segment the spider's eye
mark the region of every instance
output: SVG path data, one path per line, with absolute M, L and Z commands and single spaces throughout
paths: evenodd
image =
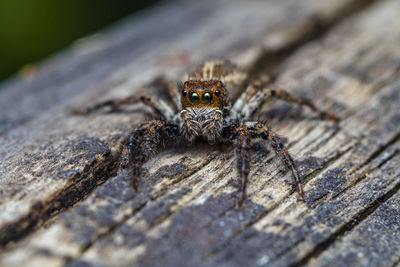
M 182 90 L 182 95 L 185 96 L 187 95 L 187 91 L 186 90 Z
M 212 100 L 212 94 L 208 92 L 207 92 L 203 94 L 202 97 L 202 101 L 205 103 L 210 103 Z
M 217 90 L 213 93 L 218 97 L 219 97 L 221 92 L 218 90 Z
M 189 101 L 193 103 L 194 103 L 198 102 L 199 98 L 200 98 L 198 94 L 196 92 L 192 92 L 194 93 L 189 94 Z

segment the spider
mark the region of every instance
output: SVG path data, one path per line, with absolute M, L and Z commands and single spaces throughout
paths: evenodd
M 237 146 L 239 175 L 241 181 L 237 199 L 237 207 L 241 206 L 245 198 L 245 193 L 250 167 L 250 152 L 251 142 L 255 139 L 263 139 L 269 141 L 273 149 L 280 157 L 293 175 L 299 197 L 303 199 L 304 194 L 298 170 L 292 157 L 276 133 L 269 128 L 265 123 L 251 120 L 251 116 L 260 108 L 267 99 L 274 98 L 307 106 L 322 118 L 336 122 L 340 120 L 337 116 L 321 110 L 309 99 L 290 93 L 283 89 L 263 88 L 259 82 L 250 83 L 247 75 L 230 62 L 223 60 L 213 60 L 205 62 L 183 78 L 184 82 L 178 83 L 177 87 L 166 81 L 161 81 L 168 84 L 168 94 L 173 103 L 172 106 L 148 94 L 135 94 L 122 98 L 109 100 L 81 110 L 77 110 L 76 114 L 87 114 L 107 106 L 113 108 L 134 103 L 141 102 L 151 108 L 153 112 L 161 118 L 144 123 L 130 133 L 126 139 L 123 155 L 121 159 L 122 168 L 132 167 L 133 189 L 138 190 L 141 171 L 142 166 L 159 147 L 166 141 L 176 142 L 178 138 L 189 145 L 200 140 L 213 146 L 222 143 L 229 143 Z M 232 105 L 229 99 L 229 94 L 235 87 L 246 88 Z

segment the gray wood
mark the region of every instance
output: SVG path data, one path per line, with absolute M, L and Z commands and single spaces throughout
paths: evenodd
M 399 193 L 400 185 L 399 153 L 400 149 L 400 60 L 399 1 L 360 2 L 344 1 L 228 1 L 168 2 L 119 24 L 101 34 L 80 42 L 65 52 L 41 64 L 33 77 L 18 78 L 5 84 L 0 92 L 1 113 L 0 214 L 1 265 L 80 265 L 85 263 L 103 265 L 174 266 L 270 266 L 311 265 L 391 266 L 399 263 L 400 223 Z M 201 144 L 164 150 L 146 163 L 140 191 L 134 193 L 129 177 L 117 173 L 122 139 L 134 126 L 147 118 L 142 105 L 136 105 L 122 113 L 99 112 L 87 117 L 72 116 L 68 111 L 106 99 L 128 94 L 160 74 L 176 80 L 186 65 L 217 56 L 229 58 L 248 71 L 253 78 L 271 72 L 274 84 L 298 94 L 306 94 L 324 109 L 337 113 L 342 119 L 339 127 L 316 118 L 309 110 L 278 102 L 267 105 L 255 117 L 267 119 L 270 127 L 289 139 L 287 144 L 302 173 L 306 202 L 297 201 L 297 194 L 289 183 L 292 178 L 270 148 L 260 141 L 254 144 L 247 200 L 239 211 L 235 206 L 237 186 L 236 153 L 232 147 L 211 147 Z M 180 61 L 178 56 L 188 51 L 188 61 Z M 175 43 L 178 54 L 171 50 Z

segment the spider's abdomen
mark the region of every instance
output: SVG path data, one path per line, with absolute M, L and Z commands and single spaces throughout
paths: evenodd
M 218 142 L 220 138 L 221 134 L 223 118 L 221 111 L 215 108 L 207 107 L 201 108 L 188 108 L 183 110 L 180 114 L 181 118 L 180 129 L 182 136 L 188 141 L 189 145 L 199 139 L 206 141 L 210 144 L 214 144 Z

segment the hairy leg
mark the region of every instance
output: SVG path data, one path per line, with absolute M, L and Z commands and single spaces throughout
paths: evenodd
M 246 89 L 239 97 L 234 103 L 231 110 L 237 114 L 241 114 L 242 113 L 242 109 L 248 102 L 258 91 L 259 90 L 258 87 L 253 84 L 250 84 Z
M 155 120 L 144 124 L 129 134 L 121 160 L 121 164 L 123 168 L 131 167 L 133 171 L 133 186 L 136 191 L 139 186 L 139 179 L 142 165 L 155 153 L 158 147 L 162 144 L 164 140 L 179 136 L 179 126 L 168 122 Z
M 222 137 L 229 143 L 236 143 L 238 151 L 238 169 L 240 176 L 240 184 L 237 201 L 236 203 L 238 208 L 240 208 L 246 196 L 245 193 L 250 167 L 250 162 L 251 134 L 248 128 L 245 124 L 233 124 L 225 126 L 222 130 Z
M 165 102 L 152 99 L 150 95 L 140 95 L 134 94 L 136 95 L 131 95 L 123 98 L 113 99 L 98 103 L 92 106 L 80 109 L 75 110 L 72 112 L 76 115 L 87 115 L 93 112 L 108 106 L 112 109 L 116 109 L 123 105 L 135 104 L 136 103 L 141 102 L 151 108 L 155 114 L 166 120 L 172 120 L 173 116 L 173 111 Z
M 285 147 L 282 143 L 279 137 L 263 123 L 247 123 L 249 124 L 253 124 L 253 126 L 249 128 L 250 135 L 254 138 L 260 138 L 270 141 L 271 145 L 274 150 L 280 157 L 284 162 L 285 164 L 291 171 L 295 181 L 298 194 L 302 200 L 304 195 L 301 182 L 300 181 L 300 177 L 299 172 L 296 166 L 292 157 Z
M 151 108 L 155 115 L 160 117 L 165 120 L 172 120 L 175 113 L 179 106 L 179 93 L 175 85 L 167 79 L 161 77 L 156 79 L 152 82 L 142 87 L 145 88 L 149 88 L 161 86 L 160 92 L 167 92 L 167 98 L 172 99 L 173 107 L 169 106 L 165 101 L 161 100 L 154 99 L 151 94 L 135 93 L 131 95 L 124 97 L 104 101 L 91 106 L 80 109 L 77 109 L 72 112 L 76 115 L 86 115 L 101 109 L 107 107 L 111 108 L 113 110 L 117 109 L 124 105 L 130 105 L 135 104 L 141 102 Z
M 223 128 L 222 133 L 223 138 L 231 142 L 238 141 L 238 164 L 241 183 L 237 200 L 237 206 L 240 208 L 245 198 L 245 193 L 250 167 L 250 152 L 251 140 L 254 139 L 261 138 L 270 142 L 274 150 L 280 157 L 291 171 L 295 181 L 298 194 L 301 199 L 303 199 L 304 194 L 298 170 L 291 155 L 286 149 L 278 136 L 263 123 L 253 122 L 246 122 L 248 123 L 237 125 L 228 125 Z
M 252 96 L 250 100 L 243 106 L 242 113 L 244 119 L 247 120 L 260 108 L 261 108 L 263 104 L 267 99 L 271 98 L 275 98 L 286 101 L 309 107 L 310 109 L 319 114 L 319 116 L 323 119 L 329 120 L 337 122 L 339 119 L 336 115 L 320 110 L 310 99 L 290 93 L 282 89 L 278 89 L 264 88 Z
M 233 104 L 232 111 L 236 113 L 236 114 L 240 114 L 242 111 L 242 109 L 255 94 L 259 91 L 261 87 L 268 83 L 270 81 L 270 77 L 271 76 L 265 75 L 261 77 L 261 79 L 255 81 L 248 85 L 246 89 Z
M 241 125 L 236 130 L 238 134 L 239 147 L 238 148 L 238 164 L 240 176 L 241 183 L 239 191 L 239 195 L 237 199 L 237 206 L 240 208 L 245 198 L 245 193 L 250 167 L 250 150 L 251 140 L 248 129 L 245 125 Z

